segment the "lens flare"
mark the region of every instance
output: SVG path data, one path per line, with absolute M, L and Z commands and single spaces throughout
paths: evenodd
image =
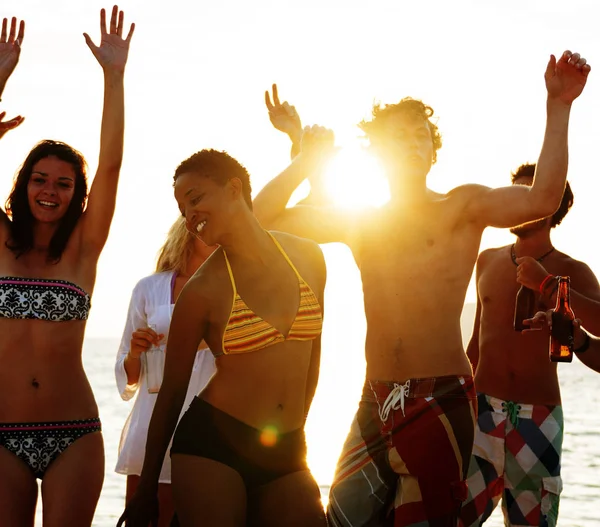
M 341 149 L 330 163 L 325 175 L 325 184 L 327 191 L 337 206 L 348 208 L 377 207 L 386 203 L 390 197 L 388 184 L 382 167 L 376 158 L 364 148 L 354 145 L 354 146 Z
M 274 446 L 278 440 L 278 430 L 273 426 L 266 426 L 262 431 L 260 437 L 260 441 L 263 446 L 270 447 Z

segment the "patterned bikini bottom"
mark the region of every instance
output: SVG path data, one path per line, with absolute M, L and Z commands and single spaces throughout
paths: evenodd
M 17 456 L 27 464 L 37 478 L 42 479 L 50 464 L 76 440 L 90 433 L 101 431 L 101 423 L 98 417 L 84 420 L 64 421 L 41 423 L 0 423 L 0 446 L 5 448 Z

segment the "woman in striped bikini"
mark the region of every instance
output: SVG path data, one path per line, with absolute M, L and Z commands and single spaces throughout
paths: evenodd
M 327 525 L 317 486 L 307 467 L 304 425 L 318 381 L 325 268 L 322 252 L 315 243 L 286 234 L 265 232 L 253 215 L 249 174 L 238 162 L 223 152 L 202 150 L 183 162 L 175 172 L 175 197 L 191 231 L 198 234 L 208 245 L 220 245 L 184 288 L 176 304 L 167 345 L 165 375 L 150 424 L 144 465 L 138 490 L 120 520 L 130 526 L 147 526 L 156 514 L 156 488 L 161 465 L 183 403 L 198 344 L 203 338 L 216 357 L 217 373 L 194 401 L 177 426 L 171 451 L 173 499 L 181 526 L 234 527 L 247 525 L 320 527 Z
M 123 15 L 115 5 L 107 32 L 105 11 L 101 11 L 102 40 L 98 47 L 85 34 L 86 42 L 104 71 L 104 100 L 98 168 L 88 199 L 85 160 L 81 154 L 68 145 L 55 141 L 42 141 L 30 152 L 17 176 L 5 210 L 0 213 L 0 525 L 5 526 L 33 526 L 38 492 L 36 478 L 42 479 L 44 525 L 78 527 L 90 526 L 104 478 L 104 453 L 98 409 L 81 361 L 83 338 L 96 276 L 96 265 L 107 238 L 114 209 L 123 150 L 124 98 L 123 77 L 133 25 L 127 37 L 123 38 Z M 8 20 L 4 19 L 0 40 L 0 91 L 17 64 L 24 35 L 24 24 L 13 18 L 8 32 Z M 0 137 L 23 121 L 20 117 L 4 122 L 0 119 Z

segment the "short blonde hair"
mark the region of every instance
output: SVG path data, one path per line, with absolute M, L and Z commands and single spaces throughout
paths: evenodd
M 193 250 L 194 236 L 187 230 L 185 218 L 180 216 L 174 223 L 169 230 L 165 242 L 159 252 L 156 269 L 156 272 L 161 272 L 174 271 L 178 274 L 186 274 L 186 265 L 190 255 Z

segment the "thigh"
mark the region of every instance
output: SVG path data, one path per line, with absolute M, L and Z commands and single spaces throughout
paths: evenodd
M 37 483 L 33 473 L 23 461 L 5 448 L 0 447 L 0 506 L 2 525 L 8 527 L 33 527 L 38 491 Z
M 399 410 L 392 414 L 392 446 L 388 455 L 391 466 L 400 478 L 395 501 L 395 523 L 397 527 L 416 524 L 420 521 L 429 521 L 438 526 L 456 525 L 461 504 L 467 497 L 466 477 L 473 447 L 475 423 L 475 399 L 465 396 L 445 396 L 436 398 L 418 398 L 406 405 L 406 416 Z
M 394 494 L 399 476 L 391 470 L 388 460 L 388 442 L 381 432 L 381 421 L 376 403 L 361 401 L 358 412 L 354 418 L 337 465 L 334 479 L 330 487 L 327 514 L 329 524 L 333 527 L 346 527 L 352 525 L 379 525 L 383 523 L 393 505 Z
M 61 527 L 67 525 L 71 527 L 87 527 L 91 525 L 104 478 L 104 453 L 103 440 L 101 432 L 93 432 L 78 438 L 59 455 L 50 465 L 43 478 L 42 489 L 44 527 Z
M 292 473 L 277 479 L 253 491 L 249 496 L 249 518 L 248 525 L 255 527 L 327 527 L 326 519 L 319 488 L 310 472 L 306 470 Z
M 244 527 L 246 523 L 246 487 L 238 472 L 225 464 L 209 459 L 192 455 L 172 453 L 171 458 L 171 469 L 173 499 L 179 523 L 183 527 L 194 527 L 198 525 L 205 527 Z
M 462 505 L 460 515 L 460 526 L 469 527 L 479 525 L 484 521 L 488 519 L 497 505 L 503 493 L 504 489 L 505 445 L 504 435 L 499 433 L 497 429 L 501 429 L 503 424 L 501 421 L 496 428 L 488 427 L 487 431 L 482 430 L 480 425 L 482 414 L 482 406 L 480 402 L 480 419 L 476 427 L 474 449 L 470 462 L 467 479 L 468 491 L 468 498 Z M 497 416 L 488 411 L 484 417 L 489 417 L 489 423 L 493 423 L 492 418 Z

